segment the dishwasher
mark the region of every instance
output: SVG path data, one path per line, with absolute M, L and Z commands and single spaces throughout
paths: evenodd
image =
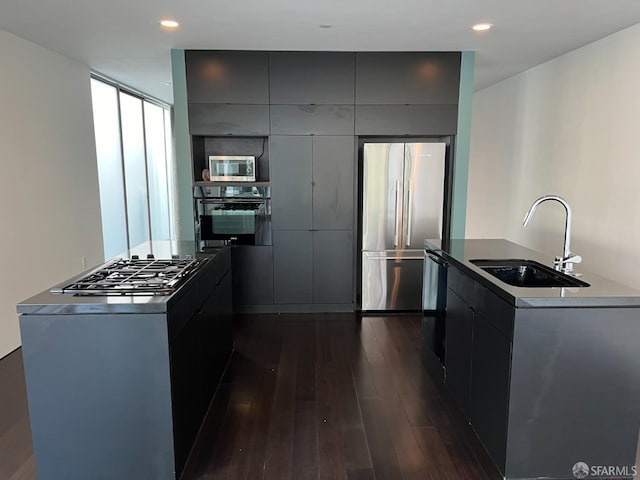
M 424 348 L 432 353 L 439 361 L 442 366 L 445 358 L 446 310 L 447 272 L 448 263 L 439 250 L 431 249 L 425 249 L 423 276 L 423 309 L 424 313 L 422 325 Z

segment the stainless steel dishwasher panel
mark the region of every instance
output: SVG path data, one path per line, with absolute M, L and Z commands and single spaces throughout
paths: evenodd
M 426 250 L 424 258 L 423 285 L 422 300 L 423 298 L 423 311 L 430 312 L 444 313 L 446 308 L 447 270 L 447 262 L 438 252 L 431 250 Z
M 426 249 L 424 258 L 423 299 L 424 318 L 422 323 L 423 345 L 423 361 L 427 361 L 424 366 L 437 365 L 435 358 L 440 363 L 440 367 L 430 370 L 433 374 L 441 376 L 445 373 L 443 368 L 445 356 L 446 312 L 447 273 L 448 261 L 442 257 L 438 250 Z

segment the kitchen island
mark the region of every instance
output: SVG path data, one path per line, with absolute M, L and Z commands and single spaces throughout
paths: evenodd
M 230 252 L 228 248 L 197 259 L 196 267 L 171 294 L 100 295 L 54 294 L 47 290 L 17 305 L 19 313 L 28 401 L 38 479 L 126 479 L 173 480 L 179 477 L 212 397 L 228 361 L 232 348 Z M 195 245 L 170 250 L 164 255 L 195 253 Z M 163 253 L 155 252 L 155 258 L 163 258 Z
M 636 472 L 636 457 L 640 427 L 640 292 L 586 271 L 579 279 L 590 285 L 583 287 L 517 287 L 502 282 L 472 262 L 476 260 L 523 259 L 549 264 L 551 257 L 504 240 L 426 240 L 424 248 L 437 252 L 448 262 L 445 355 L 445 383 L 501 473 L 508 479 L 550 478 L 555 480 L 576 478 L 571 470 L 580 462 L 587 464 L 591 477 L 632 478 Z

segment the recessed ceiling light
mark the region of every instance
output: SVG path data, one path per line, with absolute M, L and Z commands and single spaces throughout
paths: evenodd
M 162 26 L 167 28 L 174 29 L 178 27 L 179 25 L 179 23 L 177 21 L 169 19 L 164 19 L 159 22 Z
M 492 24 L 488 23 L 479 23 L 474 25 L 473 24 L 472 29 L 475 31 L 486 31 L 490 30 L 493 26 Z
M 331 24 L 320 24 L 319 27 L 325 29 L 331 28 L 334 26 Z

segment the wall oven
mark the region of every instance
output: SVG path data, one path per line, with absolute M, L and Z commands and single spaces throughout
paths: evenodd
M 256 182 L 256 156 L 227 155 L 229 156 L 210 155 L 209 158 L 209 164 L 210 180 L 221 182 L 227 181 L 232 182 Z
M 209 248 L 216 248 L 223 244 L 250 245 L 271 245 L 271 237 L 270 216 L 271 212 L 270 201 L 270 189 L 269 185 L 249 184 L 218 184 L 210 186 L 198 185 L 194 187 L 194 201 L 197 214 L 196 229 L 196 238 L 201 252 Z

